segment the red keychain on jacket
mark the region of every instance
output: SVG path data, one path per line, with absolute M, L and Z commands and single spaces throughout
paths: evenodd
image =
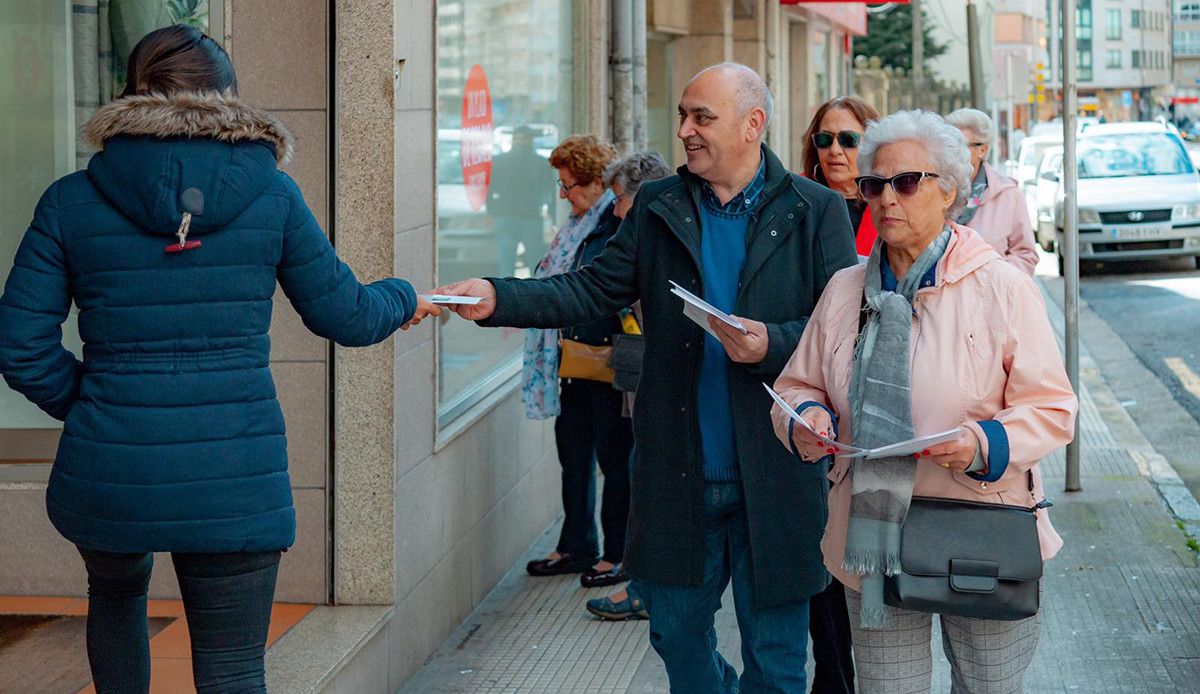
M 195 188 L 188 188 L 180 195 L 180 200 L 185 210 L 179 228 L 176 233 L 180 242 L 170 244 L 164 248 L 166 253 L 177 253 L 201 247 L 202 242 L 198 240 L 187 240 L 193 213 L 201 215 L 203 207 L 203 193 Z

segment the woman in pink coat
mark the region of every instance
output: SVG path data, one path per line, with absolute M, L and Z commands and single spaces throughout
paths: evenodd
M 946 117 L 947 122 L 959 129 L 967 139 L 972 167 L 970 189 L 965 205 L 955 220 L 974 229 L 1007 261 L 1032 277 L 1039 258 L 1024 196 L 1015 181 L 995 170 L 987 161 L 994 133 L 993 121 L 986 113 L 975 109 L 965 108 L 954 111 Z
M 869 204 L 880 235 L 867 264 L 842 270 L 831 279 L 775 389 L 814 429 L 861 447 L 872 447 L 961 427 L 959 438 L 909 457 L 857 463 L 840 456 L 832 464 L 828 524 L 822 546 L 827 567 L 846 587 L 860 692 L 929 691 L 931 615 L 885 606 L 882 593 L 884 561 L 899 545 L 898 527 L 885 533 L 866 511 L 868 497 L 884 488 L 906 512 L 912 495 L 1029 506 L 1044 497 L 1037 461 L 1071 440 L 1077 401 L 1064 371 L 1039 290 L 1034 281 L 1008 263 L 974 230 L 951 222 L 964 206 L 972 172 L 963 135 L 934 113 L 913 111 L 896 113 L 867 128 L 860 147 L 860 191 Z M 1038 637 L 1038 616 L 1018 621 L 996 621 L 943 615 L 940 622 L 957 692 L 1019 692 Z M 777 407 L 772 411 L 777 436 L 807 463 L 822 459 L 829 451 Z M 1062 545 L 1044 509 L 1037 511 L 1037 526 L 1043 559 L 1050 559 Z M 860 336 L 860 312 L 866 311 Z

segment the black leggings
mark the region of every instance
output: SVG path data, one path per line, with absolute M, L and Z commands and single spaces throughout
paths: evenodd
M 604 538 L 603 559 L 615 564 L 622 561 L 628 517 L 630 489 L 630 455 L 633 443 L 631 421 L 621 415 L 623 395 L 609 384 L 595 381 L 575 380 L 561 383 L 561 412 L 555 423 L 556 446 L 562 470 L 562 498 L 565 516 L 557 548 L 559 553 L 596 557 L 599 553 L 595 516 L 595 468 L 597 461 L 604 476 L 601 516 Z
M 852 657 L 852 638 L 843 584 L 833 577 L 829 586 L 822 592 L 812 596 L 809 602 L 809 627 L 815 663 L 815 671 L 812 694 L 854 694 L 854 667 Z
M 279 561 L 280 551 L 246 553 L 212 554 L 173 553 L 172 557 L 183 601 L 191 643 L 193 675 L 197 693 L 265 693 L 264 655 Z M 147 597 L 154 555 L 113 553 L 79 548 L 88 572 L 87 652 L 97 694 L 145 694 L 150 687 L 150 658 L 147 622 Z

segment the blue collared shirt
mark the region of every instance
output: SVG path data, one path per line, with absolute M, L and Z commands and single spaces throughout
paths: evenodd
M 885 247 L 880 254 L 881 291 L 896 292 L 898 285 L 898 280 L 891 269 L 887 256 Z M 922 278 L 919 287 L 923 288 L 935 286 L 936 278 L 937 261 L 929 269 Z
M 705 182 L 702 187 L 702 196 L 704 201 L 713 211 L 735 215 L 746 214 L 752 211 L 765 187 L 765 173 L 766 157 L 763 155 L 755 176 L 748 185 L 728 202 L 723 205 L 709 183 Z
M 765 188 L 765 154 L 755 176 L 745 188 L 723 206 L 707 182 L 702 186 L 702 203 L 699 212 L 701 227 L 701 273 L 703 281 L 703 299 L 728 313 L 734 313 L 741 270 L 746 256 L 746 239 L 752 216 Z M 739 479 L 732 404 L 728 384 L 728 357 L 721 343 L 710 335 L 704 334 L 704 347 L 699 376 L 697 413 L 700 423 L 702 461 L 706 482 L 733 482 Z

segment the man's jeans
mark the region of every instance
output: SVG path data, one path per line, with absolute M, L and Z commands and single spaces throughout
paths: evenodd
M 806 661 L 808 618 L 808 600 L 762 609 L 755 609 L 752 567 L 747 518 L 740 483 L 706 483 L 705 491 L 706 560 L 704 582 L 701 586 L 663 585 L 637 580 L 635 588 L 649 610 L 651 643 L 665 663 L 672 692 L 679 694 L 732 694 L 739 691 L 739 679 L 733 667 L 718 652 L 714 616 L 721 606 L 721 597 L 732 578 L 734 604 L 741 638 L 744 670 L 740 680 L 740 694 L 776 693 L 803 694 L 806 690 Z M 787 551 L 782 547 L 770 551 Z
M 198 692 L 265 692 L 264 655 L 279 562 L 280 551 L 220 554 L 172 554 L 184 606 L 191 643 L 194 681 Z M 120 554 L 78 548 L 87 568 L 89 603 L 86 632 L 88 656 L 97 693 L 148 693 L 150 685 L 150 659 L 147 623 L 147 595 L 153 561 L 152 554 Z

